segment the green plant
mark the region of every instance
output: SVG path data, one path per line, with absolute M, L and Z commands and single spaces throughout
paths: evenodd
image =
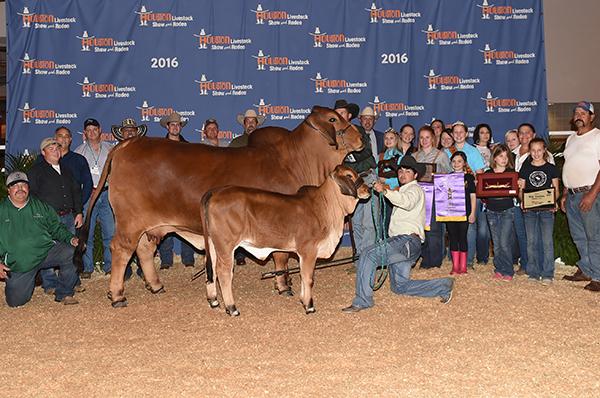
M 554 247 L 554 254 L 557 259 L 559 256 L 563 263 L 570 265 L 575 265 L 580 258 L 576 247 L 571 237 L 566 216 L 560 209 L 556 214 L 555 219 L 553 235 Z M 563 150 L 564 152 L 564 143 L 552 143 L 548 149 L 553 154 L 560 176 L 562 173 L 562 167 L 564 163 Z M 563 189 L 562 181 L 561 179 L 559 195 L 561 194 Z

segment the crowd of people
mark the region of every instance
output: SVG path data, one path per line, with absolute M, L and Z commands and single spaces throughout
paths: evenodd
M 600 190 L 600 130 L 594 127 L 595 114 L 593 104 L 581 101 L 574 109 L 573 123 L 577 130 L 566 142 L 562 174 L 563 190 L 559 191 L 559 172 L 543 138 L 537 137 L 534 125 L 525 123 L 506 133 L 504 142 L 494 143 L 491 127 L 484 123 L 475 126 L 470 144 L 468 125 L 459 121 L 449 125 L 438 119 L 417 129 L 406 123 L 397 132 L 391 128 L 383 132 L 375 130 L 378 116 L 369 105 L 362 109 L 342 99 L 335 102 L 334 109 L 350 123 L 357 116 L 365 148 L 347 155 L 344 164 L 363 174 L 379 168 L 379 178 L 373 185 L 373 194 L 369 200 L 360 202 L 351 218 L 355 249 L 358 256 L 355 298 L 345 312 L 356 312 L 373 306 L 373 278 L 382 250 L 386 252 L 392 290 L 399 294 L 441 298 L 445 304 L 451 300 L 454 281 L 451 277 L 428 280 L 410 280 L 410 270 L 421 257 L 420 268 L 442 267 L 443 258 L 451 258 L 453 274 L 464 274 L 475 264 L 487 264 L 493 249 L 494 279 L 510 282 L 516 273 L 527 275 L 530 281 L 548 285 L 554 280 L 553 225 L 555 212 L 559 208 L 567 213 L 571 234 L 581 257 L 576 274 L 564 278 L 574 281 L 587 281 L 586 290 L 600 291 L 600 257 L 599 252 L 600 206 L 596 198 Z M 72 134 L 68 128 L 60 127 L 40 144 L 41 155 L 28 173 L 13 172 L 7 178 L 8 197 L 0 203 L 0 214 L 6 226 L 0 230 L 0 279 L 5 280 L 6 300 L 9 306 L 21 306 L 31 299 L 38 273 L 45 292 L 64 304 L 77 304 L 75 293 L 85 290 L 80 279 L 89 279 L 95 270 L 93 256 L 95 225 L 99 222 L 103 244 L 102 272 L 111 273 L 110 243 L 115 227 L 106 186 L 97 186 L 112 144 L 102 140 L 100 123 L 91 117 L 83 122 L 84 142 L 71 152 Z M 465 187 L 464 219 L 439 223 L 433 201 L 430 220 L 426 220 L 425 194 L 417 182 L 427 174 L 425 166 L 430 166 L 436 174 L 462 173 Z M 517 171 L 520 196 L 476 197 L 476 176 L 482 173 L 502 173 Z M 74 231 L 83 224 L 90 197 L 95 191 L 99 195 L 89 218 L 90 231 L 81 274 L 77 273 L 72 261 L 73 248 L 79 244 Z M 236 117 L 245 130 L 228 145 L 239 148 L 247 145 L 250 134 L 265 122 L 265 117 L 250 109 Z M 523 192 L 551 189 L 556 193 L 556 205 L 524 209 Z M 181 133 L 187 122 L 176 112 L 163 118 L 159 123 L 166 131 L 165 139 L 187 142 Z M 146 134 L 148 127 L 127 119 L 110 129 L 118 142 Z M 160 269 L 172 268 L 175 236 L 167 236 L 159 245 Z M 202 144 L 220 146 L 218 121 L 209 118 L 204 124 Z M 181 241 L 181 259 L 185 267 L 194 267 L 195 248 Z M 235 259 L 237 266 L 245 263 L 244 250 L 237 250 Z M 378 239 L 378 219 L 384 219 L 384 234 Z M 125 277 L 133 273 L 129 265 Z

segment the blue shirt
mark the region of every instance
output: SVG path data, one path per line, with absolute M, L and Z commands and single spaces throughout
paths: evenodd
M 62 166 L 63 165 L 68 168 L 75 180 L 80 186 L 82 190 L 82 203 L 85 204 L 91 195 L 93 184 L 92 178 L 87 160 L 81 155 L 72 151 L 70 151 L 63 155 L 60 161 Z
M 482 171 L 485 167 L 485 162 L 481 154 L 478 149 L 474 146 L 465 142 L 462 150 L 456 147 L 457 151 L 462 151 L 467 157 L 467 162 L 472 171 L 476 173 L 478 169 Z M 449 149 L 445 149 L 447 155 L 450 159 L 452 155 Z

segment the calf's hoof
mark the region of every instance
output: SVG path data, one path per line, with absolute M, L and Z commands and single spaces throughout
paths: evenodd
M 282 296 L 289 297 L 293 297 L 294 295 L 294 294 L 291 287 L 288 287 L 283 290 L 281 290 L 277 289 L 278 294 Z
M 112 301 L 110 305 L 114 308 L 122 308 L 127 307 L 128 303 L 126 298 L 124 297 L 121 299 L 116 301 Z
M 215 308 L 219 307 L 219 302 L 216 298 L 212 299 L 211 298 L 207 298 L 207 300 L 209 304 L 210 308 Z
M 314 306 L 310 306 L 309 308 L 305 307 L 305 312 L 308 316 L 308 314 L 312 314 L 316 312 L 316 310 Z
M 226 307 L 226 313 L 232 317 L 239 316 L 240 314 L 239 309 L 238 311 L 235 305 L 231 305 Z

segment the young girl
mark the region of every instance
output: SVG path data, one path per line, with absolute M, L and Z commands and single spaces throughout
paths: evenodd
M 490 230 L 494 247 L 494 263 L 495 271 L 494 278 L 499 280 L 512 281 L 514 273 L 512 259 L 512 244 L 515 239 L 514 224 L 514 202 L 512 197 L 493 197 L 487 199 L 486 210 L 488 223 Z M 513 167 L 513 159 L 507 146 L 503 144 L 499 144 L 494 147 L 490 168 L 485 173 L 501 173 L 514 171 Z
M 391 128 L 388 128 L 384 134 L 384 149 L 379 155 L 379 161 L 389 159 L 399 153 L 397 147 L 399 139 L 397 132 Z M 394 155 L 386 157 L 386 155 L 393 149 Z
M 551 284 L 554 276 L 554 258 L 553 237 L 554 215 L 557 206 L 553 206 L 545 208 L 531 208 L 523 212 L 527 238 L 527 252 L 528 256 L 527 273 L 530 279 L 537 281 L 541 279 L 543 285 Z M 554 189 L 555 195 L 559 192 L 558 172 L 556 166 L 548 162 L 548 155 L 545 141 L 540 138 L 534 138 L 529 144 L 530 157 L 531 161 L 523 164 L 519 173 L 519 185 L 521 189 L 521 200 L 524 192 L 536 191 L 544 189 Z
M 474 175 L 466 172 L 467 158 L 465 153 L 461 151 L 456 151 L 451 158 L 451 164 L 454 172 L 459 173 L 464 173 L 465 189 L 465 202 L 467 221 L 462 221 L 446 222 L 448 232 L 451 255 L 453 264 L 451 274 L 460 274 L 467 273 L 467 237 L 468 225 L 475 223 L 475 204 L 476 200 Z
M 395 157 L 398 157 L 397 164 L 400 162 L 402 155 L 398 148 L 399 138 L 397 132 L 390 127 L 384 134 L 384 139 L 385 151 L 379 155 L 379 161 L 389 160 Z M 379 171 L 380 181 L 388 186 L 390 190 L 394 190 L 399 186 L 396 171 L 387 168 Z

